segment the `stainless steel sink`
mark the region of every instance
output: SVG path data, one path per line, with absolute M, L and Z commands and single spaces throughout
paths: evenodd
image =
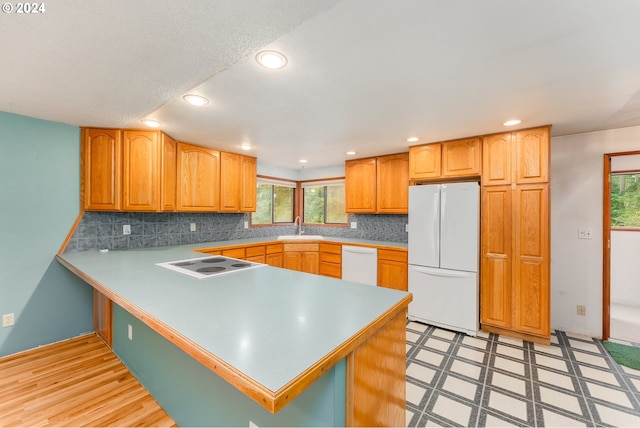
M 278 236 L 277 240 L 324 240 L 323 236 L 319 235 L 280 235 L 282 236 Z

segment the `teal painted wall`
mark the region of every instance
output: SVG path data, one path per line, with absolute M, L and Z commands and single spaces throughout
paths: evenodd
M 113 308 L 113 350 L 148 390 L 179 426 L 249 426 L 249 420 L 261 427 L 272 426 L 345 426 L 346 381 L 346 364 L 343 360 L 278 413 L 272 414 L 131 315 L 114 303 Z M 133 340 L 127 339 L 127 327 L 129 323 L 133 329 Z
M 0 356 L 6 355 L 72 337 L 92 330 L 92 291 L 90 287 L 58 263 L 55 256 L 79 213 L 80 134 L 78 127 L 0 112 L 0 314 L 15 313 L 15 326 L 0 329 Z

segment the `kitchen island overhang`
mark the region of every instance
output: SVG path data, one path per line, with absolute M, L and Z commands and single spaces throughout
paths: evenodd
M 271 267 L 242 271 L 217 278 L 195 279 L 160 268 L 155 263 L 193 256 L 194 245 L 161 249 L 116 251 L 107 253 L 94 252 L 62 254 L 56 257 L 62 264 L 108 298 L 272 413 L 278 412 L 342 359 L 347 360 L 347 424 L 367 423 L 398 424 L 400 406 L 404 416 L 405 348 L 404 322 L 411 297 L 409 293 L 357 284 L 329 278 Z M 381 411 L 381 417 L 357 409 L 373 400 L 380 402 L 375 406 L 383 408 L 393 402 L 394 412 Z M 358 385 L 365 378 L 376 379 L 378 391 L 371 395 L 372 385 Z M 369 344 L 384 341 L 386 355 L 378 355 L 380 347 Z M 394 374 L 374 372 L 387 370 L 394 366 Z M 389 355 L 388 349 L 396 349 Z

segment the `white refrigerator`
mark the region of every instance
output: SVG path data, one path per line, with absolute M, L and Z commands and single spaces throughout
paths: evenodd
M 480 191 L 479 184 L 475 182 L 411 186 L 409 190 L 409 229 L 408 240 L 409 290 L 413 295 L 413 301 L 409 304 L 408 319 L 476 336 L 479 328 L 479 280 L 478 276 L 479 256 L 479 223 Z

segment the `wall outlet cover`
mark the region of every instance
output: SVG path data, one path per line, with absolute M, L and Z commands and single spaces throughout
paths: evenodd
M 3 314 L 2 317 L 2 327 L 9 327 L 14 325 L 15 324 L 15 320 L 14 313 L 10 313 L 8 314 Z

